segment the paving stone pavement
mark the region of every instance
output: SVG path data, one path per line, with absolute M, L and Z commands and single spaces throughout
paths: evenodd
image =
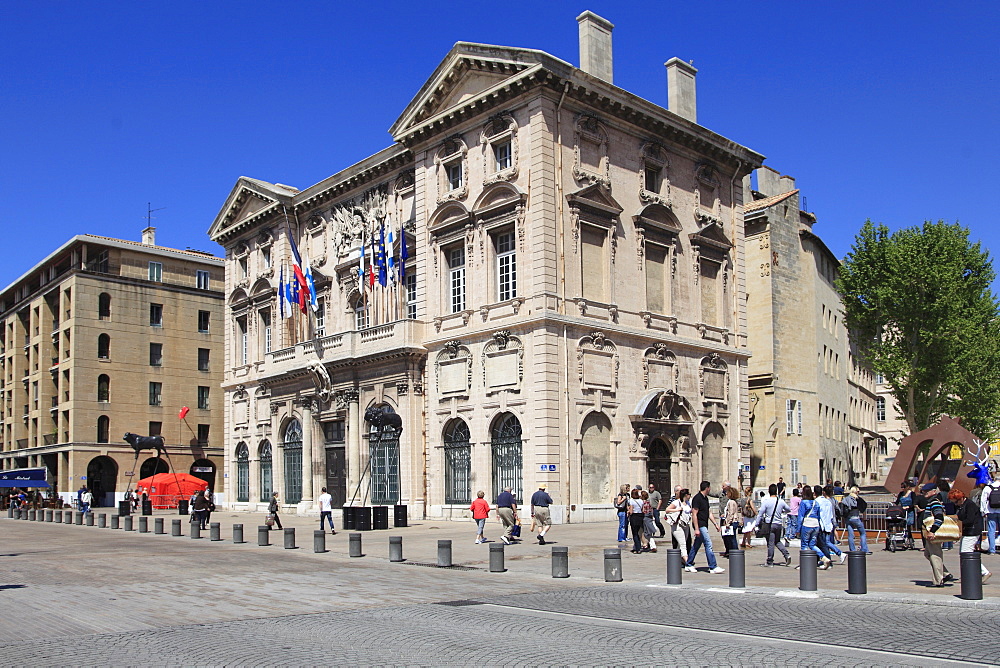
M 299 550 L 283 550 L 280 532 L 271 532 L 272 547 L 256 547 L 256 526 L 244 515 L 216 514 L 246 524 L 246 545 L 198 540 L 182 537 L 0 519 L 4 547 L 0 559 L 0 602 L 16 615 L 0 615 L 0 665 L 313 665 L 317 664 L 458 665 L 478 664 L 683 665 L 936 665 L 934 661 L 972 660 L 995 665 L 1000 648 L 989 636 L 982 643 L 973 628 L 1000 628 L 1000 603 L 988 599 L 978 611 L 951 595 L 930 594 L 913 582 L 929 568 L 919 553 L 873 555 L 869 562 L 869 597 L 844 595 L 846 568 L 820 574 L 820 586 L 840 585 L 817 600 L 775 596 L 797 586 L 797 573 L 789 569 L 747 569 L 747 592 L 727 591 L 728 577 L 686 572 L 683 588 L 664 585 L 664 555 L 623 555 L 626 583 L 604 584 L 601 557 L 609 527 L 589 525 L 557 526 L 551 536 L 570 548 L 570 580 L 551 579 L 549 547 L 528 543 L 506 548 L 508 572 L 486 573 L 488 546 L 473 545 L 470 523 L 420 522 L 415 527 L 364 534 L 366 558 L 347 557 L 347 535 L 327 536 L 328 554 L 312 554 L 312 519 L 288 517 L 284 524 L 297 526 Z M 435 562 L 438 538 L 452 538 L 456 563 L 473 567 L 465 570 L 412 567 Z M 404 535 L 406 565 L 387 562 L 388 535 Z M 941 640 L 977 637 L 975 644 Z M 440 605 L 471 600 L 472 605 Z

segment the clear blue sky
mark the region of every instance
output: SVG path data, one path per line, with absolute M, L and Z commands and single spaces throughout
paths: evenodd
M 578 65 L 576 15 L 589 8 L 614 22 L 615 84 L 665 107 L 665 61 L 674 56 L 694 61 L 698 73 L 698 122 L 767 156 L 766 164 L 794 177 L 819 221 L 816 230 L 841 258 L 866 217 L 899 228 L 938 218 L 962 223 L 994 254 L 1000 250 L 995 204 L 1000 176 L 998 95 L 1000 3 L 878 2 L 520 2 L 267 2 L 7 2 L 0 11 L 0 228 L 5 242 L 0 253 L 0 286 L 5 286 L 73 234 L 88 233 L 138 240 L 151 201 L 159 245 L 221 252 L 205 233 L 239 175 L 305 188 L 391 144 L 387 129 L 456 40 L 536 48 Z

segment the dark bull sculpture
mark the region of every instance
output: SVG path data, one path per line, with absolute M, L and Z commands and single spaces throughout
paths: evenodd
M 156 450 L 158 456 L 165 454 L 164 440 L 162 436 L 143 436 L 128 432 L 123 435 L 123 440 L 129 443 L 134 450 L 137 456 L 141 450 Z
M 400 432 L 402 428 L 401 417 L 395 413 L 384 413 L 381 408 L 373 407 L 369 407 L 365 412 L 364 419 L 371 425 L 377 427 L 381 430 L 386 427 L 390 427 Z

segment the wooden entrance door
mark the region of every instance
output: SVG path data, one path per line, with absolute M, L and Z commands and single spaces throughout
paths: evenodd
M 665 499 L 669 499 L 673 491 L 671 480 L 671 464 L 669 447 L 662 439 L 654 439 L 648 448 L 647 469 L 647 478 L 646 485 L 653 483 Z
M 347 496 L 346 491 L 347 479 L 345 447 L 327 447 L 326 452 L 326 486 L 329 493 L 332 497 L 332 504 L 335 508 L 345 505 Z

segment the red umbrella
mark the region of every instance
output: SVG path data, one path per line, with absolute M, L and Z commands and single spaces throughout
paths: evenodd
M 149 491 L 149 497 L 154 507 L 159 508 L 176 508 L 178 499 L 188 499 L 193 493 L 208 489 L 208 483 L 200 478 L 184 473 L 161 473 L 139 480 L 136 484 Z

